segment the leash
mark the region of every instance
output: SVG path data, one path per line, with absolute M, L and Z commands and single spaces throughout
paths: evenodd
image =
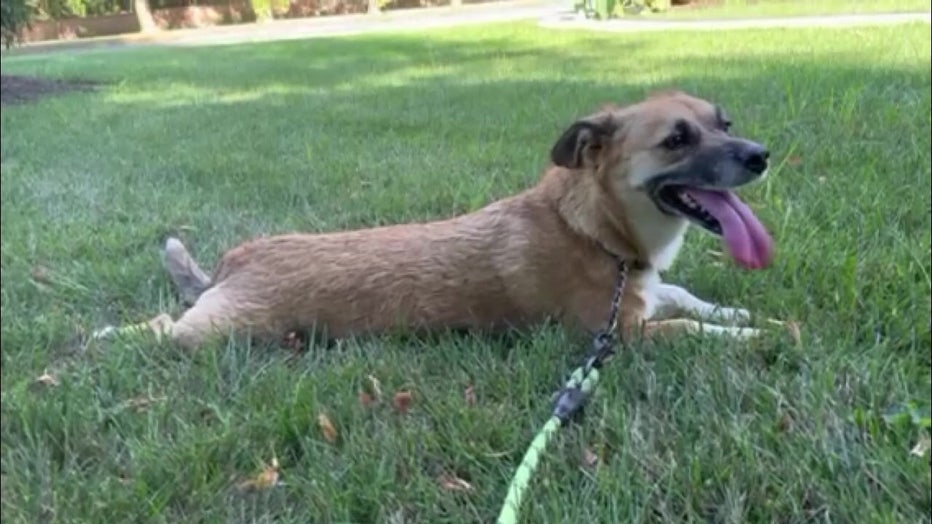
M 615 353 L 616 337 L 621 301 L 627 277 L 628 268 L 625 260 L 617 260 L 617 278 L 611 305 L 609 318 L 604 329 L 596 334 L 592 342 L 592 349 L 582 365 L 572 372 L 564 387 L 556 392 L 555 404 L 551 417 L 533 439 L 514 475 L 497 521 L 498 524 L 516 524 L 522 500 L 541 457 L 547 446 L 559 428 L 567 424 L 580 413 L 586 401 L 598 382 L 600 368 Z

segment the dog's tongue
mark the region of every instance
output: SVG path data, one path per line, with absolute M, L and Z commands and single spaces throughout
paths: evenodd
M 731 254 L 738 263 L 747 269 L 759 269 L 768 265 L 772 260 L 773 242 L 767 231 L 748 206 L 732 192 L 691 189 L 686 192 L 707 211 L 718 220 L 721 226 L 724 240 Z

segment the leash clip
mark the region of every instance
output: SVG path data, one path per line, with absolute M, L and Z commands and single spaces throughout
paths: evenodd
M 604 363 L 608 361 L 616 353 L 615 348 L 616 341 L 614 334 L 606 331 L 601 331 L 594 336 L 592 343 L 592 350 L 586 361 L 585 366 L 586 372 L 592 369 L 600 369 Z
M 553 416 L 557 417 L 561 422 L 564 426 L 579 413 L 584 405 L 588 395 L 582 391 L 578 385 L 576 386 L 562 388 L 558 393 L 559 395 L 556 400 L 553 412 Z

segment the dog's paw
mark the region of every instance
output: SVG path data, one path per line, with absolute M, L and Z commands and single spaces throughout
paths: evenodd
M 748 310 L 740 308 L 719 307 L 715 309 L 712 315 L 712 319 L 725 325 L 738 326 L 745 326 L 749 324 L 751 320 L 751 314 Z
M 173 325 L 171 316 L 163 313 L 148 321 L 134 324 L 117 327 L 109 325 L 93 332 L 91 338 L 94 340 L 100 340 L 111 339 L 119 336 L 147 334 L 154 334 L 156 340 L 161 340 L 162 337 L 170 333 Z
M 96 340 L 101 340 L 111 338 L 117 333 L 117 327 L 110 325 L 108 325 L 100 329 L 94 331 L 91 336 L 91 339 Z
M 760 329 L 745 327 L 726 326 L 703 323 L 701 326 L 701 331 L 707 334 L 732 338 L 738 340 L 747 340 L 760 337 L 763 333 Z

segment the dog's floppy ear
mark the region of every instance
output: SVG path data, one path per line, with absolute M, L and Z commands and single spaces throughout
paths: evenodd
M 571 169 L 594 166 L 597 162 L 598 156 L 611 138 L 615 128 L 607 122 L 600 122 L 589 119 L 583 119 L 575 122 L 567 128 L 553 146 L 550 154 L 551 160 L 555 165 Z

